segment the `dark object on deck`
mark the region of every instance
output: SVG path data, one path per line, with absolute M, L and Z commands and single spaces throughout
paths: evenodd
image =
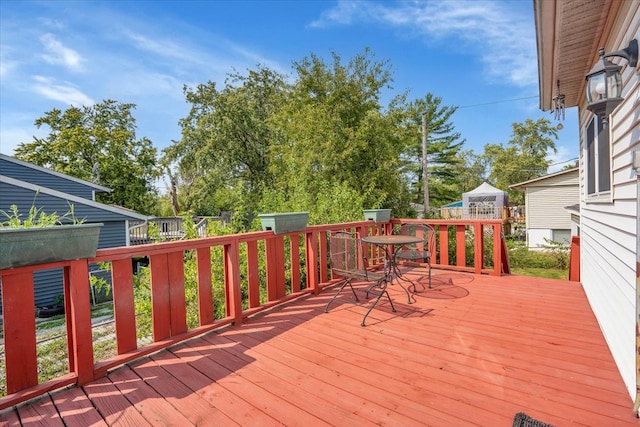
M 524 413 L 521 412 L 516 414 L 513 423 L 513 427 L 555 427 L 551 424 L 548 424 L 538 420 L 532 418 Z

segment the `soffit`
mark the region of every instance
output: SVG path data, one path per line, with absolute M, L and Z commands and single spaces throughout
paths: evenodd
M 541 110 L 550 110 L 552 106 L 552 99 L 557 93 L 556 85 L 559 80 L 560 87 L 559 92 L 565 95 L 565 107 L 572 107 L 578 105 L 584 97 L 585 83 L 585 76 L 596 62 L 600 45 L 608 23 L 607 19 L 616 0 L 534 0 L 535 21 L 538 56 L 540 106 Z

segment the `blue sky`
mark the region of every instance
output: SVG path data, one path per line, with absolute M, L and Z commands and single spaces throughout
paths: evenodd
M 369 47 L 378 60 L 389 60 L 393 71 L 393 88 L 385 94 L 384 104 L 393 96 L 408 90 L 409 99 L 423 98 L 428 92 L 443 98 L 443 105 L 459 106 L 452 122 L 466 140 L 465 147 L 480 155 L 486 143 L 507 143 L 512 133 L 511 123 L 544 117 L 556 124 L 553 114 L 538 110 L 536 47 L 532 0 L 463 1 L 449 0 L 423 1 L 123 1 L 30 1 L 0 0 L 0 153 L 11 154 L 18 143 L 48 134 L 48 129 L 36 129 L 33 122 L 49 110 L 92 104 L 107 99 L 136 104 L 137 138 L 148 137 L 159 150 L 181 137 L 178 122 L 189 110 L 181 88 L 213 81 L 221 88 L 228 72 L 256 69 L 257 63 L 290 75 L 292 63 L 314 53 L 329 63 L 334 51 L 346 61 Z M 578 155 L 578 124 L 576 108 L 568 110 L 557 143 L 559 154 L 551 159 L 559 168 Z

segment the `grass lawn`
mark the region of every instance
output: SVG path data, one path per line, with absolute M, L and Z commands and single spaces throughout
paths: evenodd
M 568 280 L 568 270 L 564 269 L 542 268 L 534 268 L 530 267 L 528 268 L 511 268 L 511 274 L 516 275 L 538 277 L 564 280 Z

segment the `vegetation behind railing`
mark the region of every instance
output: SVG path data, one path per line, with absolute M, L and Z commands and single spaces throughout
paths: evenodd
M 1 270 L 4 322 L 6 391 L 8 395 L 0 400 L 0 410 L 53 389 L 72 384 L 84 384 L 105 375 L 107 370 L 197 335 L 232 323 L 239 324 L 247 317 L 275 305 L 309 293 L 318 293 L 331 283 L 327 237 L 327 231 L 347 229 L 366 235 L 388 233 L 398 220 L 385 224 L 378 224 L 368 221 L 317 226 L 310 226 L 303 232 L 274 235 L 271 231 L 237 234 L 137 246 L 98 250 L 96 258 Z M 33 272 L 38 270 L 63 267 L 66 317 L 68 372 L 48 381 L 40 382 L 38 378 L 39 361 L 36 350 L 36 335 L 33 311 Z M 438 239 L 436 255 L 432 261 L 433 267 L 499 275 L 502 271 L 501 221 L 463 221 L 427 220 L 437 229 Z M 110 263 L 115 326 L 113 336 L 92 337 L 88 265 L 94 263 Z M 377 264 L 384 262 L 382 249 L 368 246 L 370 263 Z M 150 263 L 146 272 L 134 272 L 133 259 L 148 258 Z M 96 349 L 113 345 L 114 355 L 104 360 L 98 360 Z M 146 304 L 151 315 L 145 320 L 135 309 Z M 137 330 L 148 330 L 148 340 L 140 336 Z M 188 290 L 188 282 L 195 283 L 195 290 Z M 485 236 L 485 230 L 491 230 L 491 239 Z M 422 220 L 402 220 L 406 222 L 422 222 Z

